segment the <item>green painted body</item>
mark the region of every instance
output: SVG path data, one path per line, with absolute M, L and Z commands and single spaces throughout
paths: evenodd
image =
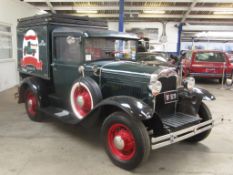
M 18 26 L 17 30 L 18 34 L 18 56 L 19 62 L 18 67 L 21 77 L 24 78 L 30 76 L 34 76 L 46 80 L 50 86 L 49 91 L 58 102 L 59 106 L 68 109 L 70 105 L 70 93 L 73 83 L 79 79 L 82 75 L 78 70 L 80 66 L 84 66 L 84 74 L 94 79 L 100 88 L 104 99 L 110 97 L 122 95 L 134 97 L 143 101 L 152 107 L 152 101 L 153 97 L 148 87 L 150 80 L 151 74 L 158 74 L 165 69 L 158 66 L 152 67 L 131 61 L 117 60 L 103 60 L 99 59 L 98 61 L 85 61 L 85 56 L 84 52 L 86 39 L 91 38 L 108 38 L 123 39 L 136 40 L 137 38 L 135 34 L 122 33 L 106 30 L 106 27 L 91 25 L 87 28 L 78 24 L 67 25 L 68 21 L 61 23 L 57 23 L 49 22 L 48 18 L 46 17 L 41 19 L 40 23 L 36 23 L 35 18 L 29 19 L 35 22 L 34 24 L 23 20 Z M 23 67 L 19 64 L 22 62 L 23 52 L 23 42 L 29 30 L 33 30 L 37 34 L 39 53 L 39 60 L 42 61 L 43 65 L 41 70 L 31 69 L 30 66 Z M 55 41 L 55 36 L 62 36 L 66 37 L 73 36 L 80 38 L 80 56 L 77 56 L 75 62 L 70 62 L 62 60 L 56 58 L 55 51 L 56 50 Z M 93 68 L 100 69 L 100 73 L 98 75 L 93 71 Z M 176 88 L 176 84 L 172 87 Z
M 150 80 L 150 77 L 152 73 L 158 73 L 162 70 L 158 67 L 156 68 L 148 66 L 147 66 L 133 62 L 125 61 L 118 61 L 114 60 L 112 61 L 102 61 L 87 63 L 85 63 L 85 69 L 86 75 L 91 77 L 96 80 L 100 87 L 104 98 L 121 95 L 132 96 L 144 100 L 142 101 L 147 101 L 149 97 L 148 95 L 149 93 L 148 85 Z M 94 74 L 92 69 L 94 65 L 95 66 L 99 68 L 101 68 L 101 78 L 100 78 Z
M 82 64 L 76 64 L 62 63 L 54 62 L 55 66 L 54 67 L 55 71 L 53 71 L 53 78 L 56 95 L 63 101 L 63 104 L 68 104 L 70 92 L 73 83 L 82 76 L 78 71 L 79 66 L 83 65 L 85 69 L 85 76 L 88 76 L 95 80 L 99 86 L 102 92 L 103 98 L 107 98 L 113 96 L 123 95 L 135 97 L 142 100 L 146 102 L 150 101 L 150 92 L 148 86 L 150 81 L 150 77 L 152 73 L 159 73 L 162 69 L 159 67 L 152 67 L 140 64 L 134 62 L 110 60 L 111 61 L 106 61 L 86 62 Z M 101 68 L 101 76 L 95 74 L 93 70 L 93 66 L 98 69 Z
M 82 121 L 86 124 L 107 116 L 113 112 L 121 110 L 129 116 L 145 121 L 146 127 L 155 130 L 155 134 L 163 134 L 168 131 L 168 127 L 175 129 L 194 123 L 189 121 L 176 125 L 176 121 L 167 127 L 164 127 L 163 120 L 172 117 L 179 120 L 175 113 L 181 113 L 196 116 L 203 98 L 212 100 L 216 98 L 206 90 L 195 88 L 192 93 L 184 87 L 177 89 L 177 73 L 170 67 L 156 65 L 152 67 L 135 61 L 136 45 L 137 38 L 135 34 L 121 33 L 107 30 L 107 26 L 102 23 L 83 18 L 52 15 L 46 15 L 48 16 L 34 17 L 20 21 L 17 27 L 18 45 L 18 69 L 20 73 L 21 83 L 19 90 L 19 103 L 26 102 L 25 97 L 25 93 L 29 88 L 37 95 L 41 105 L 40 112 L 51 115 L 67 123 L 76 124 Z M 88 111 L 81 116 L 77 111 L 79 106 L 76 104 L 76 100 L 88 106 Z M 105 41 L 102 44 L 100 41 L 91 43 L 89 49 L 87 43 L 94 39 L 100 38 Z M 88 93 L 76 92 L 80 90 L 78 82 L 87 89 Z M 149 86 L 152 79 L 153 81 L 151 86 L 155 85 L 153 96 Z M 156 83 L 162 83 L 162 89 L 158 92 L 157 87 Z M 119 54 L 128 60 L 123 60 L 111 59 L 114 57 L 120 58 Z M 128 47 L 121 50 L 115 48 L 127 46 Z M 102 54 L 94 54 L 99 49 Z M 106 59 L 101 58 L 104 55 Z

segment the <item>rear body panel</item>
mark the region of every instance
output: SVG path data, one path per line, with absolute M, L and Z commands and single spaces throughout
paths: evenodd
M 21 74 L 26 75 L 39 77 L 48 80 L 52 79 L 52 72 L 50 64 L 52 63 L 52 31 L 56 28 L 63 26 L 63 27 L 67 26 L 75 31 L 79 28 L 99 29 L 103 30 L 107 30 L 107 25 L 105 21 L 92 20 L 88 18 L 63 15 L 55 14 L 48 14 L 44 15 L 40 15 L 26 18 L 19 19 L 17 27 L 17 36 L 18 58 L 18 70 Z

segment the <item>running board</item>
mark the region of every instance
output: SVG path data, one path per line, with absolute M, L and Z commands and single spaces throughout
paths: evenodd
M 153 150 L 156 149 L 172 144 L 189 138 L 193 136 L 201 133 L 211 129 L 214 125 L 214 120 L 211 119 L 211 120 L 206 121 L 198 124 L 191 127 L 186 128 L 175 132 L 172 132 L 168 134 L 162 136 L 156 137 L 152 137 L 151 140 L 151 146 Z
M 63 122 L 70 124 L 75 124 L 79 123 L 80 120 L 73 115 L 73 114 L 68 111 L 64 109 L 51 106 L 43 108 L 40 108 L 40 112 L 46 115 L 48 115 L 54 118 L 61 120 Z

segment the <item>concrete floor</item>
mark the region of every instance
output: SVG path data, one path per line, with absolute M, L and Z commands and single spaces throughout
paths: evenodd
M 220 85 L 211 81 L 209 82 L 199 82 L 199 86 L 207 88 L 216 95 L 217 101 L 208 103 L 214 118 L 224 117 L 226 120 L 224 124 L 215 127 L 209 137 L 204 141 L 195 145 L 184 143 L 178 143 L 152 152 L 148 161 L 135 170 L 131 172 L 123 170 L 113 165 L 105 153 L 99 141 L 99 134 L 94 130 L 90 130 L 79 127 L 70 126 L 51 119 L 45 122 L 39 123 L 33 122 L 29 120 L 25 112 L 23 104 L 17 104 L 13 95 L 16 91 L 16 87 L 1 93 L 0 94 L 0 175 L 51 175 L 98 174 L 102 175 L 135 174 L 186 175 L 186 174 L 197 175 L 233 175 L 233 104 L 233 91 L 219 90 Z

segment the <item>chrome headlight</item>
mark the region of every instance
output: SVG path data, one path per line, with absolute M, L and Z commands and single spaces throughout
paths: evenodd
M 158 80 L 158 75 L 154 74 L 152 74 L 151 77 L 149 86 L 148 86 L 151 91 L 153 96 L 154 96 L 158 95 L 161 91 L 162 87 L 162 83 Z
M 188 90 L 192 90 L 195 86 L 195 79 L 192 77 L 188 77 L 185 79 L 186 85 Z

